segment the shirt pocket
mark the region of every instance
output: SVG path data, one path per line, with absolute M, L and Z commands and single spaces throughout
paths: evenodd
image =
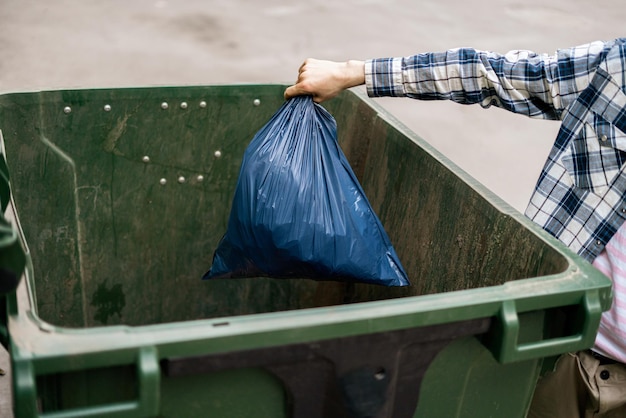
M 587 119 L 578 133 L 564 151 L 561 159 L 564 166 L 571 177 L 574 184 L 578 188 L 591 191 L 596 194 L 600 195 L 606 192 L 615 179 L 624 169 L 626 162 L 626 134 L 598 114 L 592 111 L 588 115 Z

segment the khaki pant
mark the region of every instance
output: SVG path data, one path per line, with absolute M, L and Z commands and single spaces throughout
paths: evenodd
M 587 351 L 567 354 L 560 357 L 556 364 L 554 371 L 548 373 L 543 377 L 538 382 L 528 416 L 530 418 L 626 418 L 626 365 L 620 363 L 601 365 L 599 360 L 594 357 Z

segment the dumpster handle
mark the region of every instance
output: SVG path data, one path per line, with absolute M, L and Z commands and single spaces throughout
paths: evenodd
M 593 344 L 602 313 L 602 307 L 598 290 L 594 290 L 585 293 L 580 304 L 581 319 L 576 323 L 579 324 L 579 330 L 572 335 L 518 344 L 520 323 L 515 301 L 511 300 L 503 302 L 502 307 L 497 317 L 501 334 L 501 343 L 496 346 L 494 352 L 495 357 L 502 363 L 508 363 L 516 361 L 545 357 L 556 355 L 571 351 L 576 351 L 584 347 L 589 347 Z
M 101 416 L 106 417 L 127 417 L 130 413 L 133 416 L 158 416 L 160 403 L 160 367 L 158 362 L 156 349 L 153 347 L 142 347 L 138 356 L 137 370 L 139 382 L 139 399 L 136 401 L 113 403 L 108 405 L 99 405 L 62 411 L 58 411 L 40 414 L 42 418 L 72 418 Z

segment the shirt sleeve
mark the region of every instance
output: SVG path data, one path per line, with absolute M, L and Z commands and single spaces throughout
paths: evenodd
M 562 112 L 589 84 L 595 70 L 601 61 L 603 53 L 611 47 L 606 42 L 595 42 L 589 44 L 557 51 L 555 55 L 540 54 L 530 51 L 513 51 L 503 54 L 467 48 L 452 49 L 444 52 L 427 53 L 406 57 L 367 60 L 365 64 L 365 78 L 368 95 L 375 97 L 386 96 L 409 97 L 422 100 L 450 100 L 463 104 L 479 104 L 486 108 L 493 105 L 513 112 L 544 119 L 560 119 Z

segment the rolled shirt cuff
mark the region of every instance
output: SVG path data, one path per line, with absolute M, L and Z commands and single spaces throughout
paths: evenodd
M 406 95 L 403 83 L 402 58 L 381 58 L 377 59 L 372 59 L 365 61 L 365 80 L 368 97 L 382 97 L 387 96 L 400 97 Z

